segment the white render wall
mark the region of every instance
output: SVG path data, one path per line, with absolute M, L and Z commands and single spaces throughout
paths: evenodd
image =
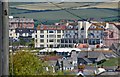
M 17 37 L 15 31 L 15 29 L 11 29 L 13 30 L 9 29 L 9 37 L 16 38 Z
M 35 40 L 37 40 L 37 42 L 35 41 L 35 47 L 39 48 L 39 47 L 42 47 L 40 45 L 44 45 L 44 47 L 50 47 L 50 45 L 53 45 L 53 47 L 57 46 L 57 44 L 60 44 L 60 42 L 58 42 L 57 40 L 60 40 L 62 37 L 63 36 L 63 31 L 61 30 L 61 33 L 57 33 L 57 30 L 54 30 L 54 33 L 48 33 L 47 30 L 44 30 L 44 33 L 41 33 L 41 30 L 37 30 L 36 36 L 37 35 L 37 38 L 35 37 Z M 44 38 L 40 38 L 40 35 L 44 35 Z M 44 40 L 44 42 L 40 42 L 41 39 L 43 39 Z M 61 37 L 58 38 L 57 35 L 60 35 Z M 50 42 L 49 40 L 53 40 L 53 42 Z M 49 36 L 54 36 L 54 37 L 49 37 Z M 49 30 L 48 31 L 49 31 Z M 48 36 L 48 37 L 47 36 Z
M 80 38 L 88 38 L 88 29 L 91 25 L 92 24 L 86 21 L 78 21 L 78 37 Z M 84 30 L 81 31 L 81 28 L 84 27 Z M 82 37 L 82 36 L 83 36 L 84 37 Z

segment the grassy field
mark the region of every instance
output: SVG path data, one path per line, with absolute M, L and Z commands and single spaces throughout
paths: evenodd
M 19 9 L 15 7 L 10 7 L 10 12 L 9 10 L 10 15 L 12 15 L 16 17 L 21 17 L 32 18 L 40 22 L 45 23 L 49 23 L 53 22 L 53 23 L 62 19 L 64 19 L 75 20 L 73 19 L 81 20 L 81 19 L 63 10 L 33 10 Z M 117 20 L 118 22 L 118 10 L 114 8 L 115 9 L 111 8 L 112 9 L 108 8 L 95 8 L 91 7 L 93 8 L 89 8 L 73 9 L 66 9 L 69 11 L 85 19 L 90 18 L 94 18 L 94 20 L 103 21 L 115 21 Z M 32 9 L 36 7 L 32 7 L 33 6 L 29 3 L 25 4 L 26 3 L 21 4 L 23 3 L 19 3 L 17 4 L 11 4 L 11 6 L 15 6 L 19 7 L 17 6 L 27 7 L 26 5 L 30 5 L 28 6 L 30 8 L 31 7 Z M 63 6 L 66 7 L 73 7 L 73 5 L 73 4 L 77 4 L 79 3 L 71 3 L 69 4 L 67 3 Z M 40 6 L 39 7 L 43 5 L 44 4 L 39 5 L 39 3 L 38 4 L 34 3 L 33 5 L 34 5 L 38 6 L 38 5 Z M 43 7 L 45 8 L 50 6 L 46 5 Z M 64 5 L 62 4 L 58 4 L 62 6 Z M 79 5 L 74 5 L 74 6 L 78 6 Z M 52 8 L 54 7 L 49 7 L 51 8 Z
M 13 10 L 9 10 L 11 11 L 11 15 L 19 17 L 24 17 L 33 18 L 41 21 L 44 20 L 53 20 L 68 19 L 81 19 L 68 13 L 63 10 L 54 11 L 50 11 L 38 12 L 23 10 L 11 9 Z M 84 9 L 72 10 L 68 10 L 71 12 L 77 15 L 82 17 L 83 18 L 93 18 L 98 19 L 103 18 L 104 19 L 110 17 L 114 17 L 118 16 L 118 12 L 114 10 L 106 9 L 96 9 L 92 8 L 94 9 Z
M 99 66 L 103 65 L 104 66 L 117 66 L 119 62 L 118 63 L 119 59 L 117 58 L 112 58 L 110 59 L 99 65 Z

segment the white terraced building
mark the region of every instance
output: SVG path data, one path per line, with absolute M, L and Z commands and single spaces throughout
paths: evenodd
M 87 35 L 88 31 L 87 33 L 89 26 L 90 28 L 90 23 L 85 21 L 78 21 L 80 22 L 67 23 L 67 25 L 40 25 L 38 26 L 36 31 L 35 34 L 35 47 L 37 48 L 46 47 L 44 48 L 49 47 L 47 48 L 51 47 L 49 48 L 56 47 L 62 47 L 60 48 L 64 47 L 68 47 L 69 48 L 74 46 L 74 44 L 79 43 L 87 43 L 87 37 L 88 33 Z

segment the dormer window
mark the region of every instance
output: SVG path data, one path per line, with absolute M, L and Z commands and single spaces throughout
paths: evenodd
M 18 30 L 21 32 L 22 32 L 22 30 Z

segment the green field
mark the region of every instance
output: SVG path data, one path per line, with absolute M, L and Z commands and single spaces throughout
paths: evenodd
M 44 10 L 44 11 L 39 10 L 33 11 L 35 10 L 18 9 L 14 8 L 10 8 L 10 15 L 12 15 L 16 17 L 21 17 L 32 18 L 39 21 L 39 22 L 46 23 L 52 22 L 56 22 L 62 19 L 64 19 L 75 20 L 73 19 L 81 20 L 81 18 L 79 18 L 69 13 L 64 10 L 46 10 L 48 11 Z M 94 18 L 94 20 L 98 20 L 99 22 L 99 20 L 104 21 L 118 21 L 118 9 L 116 8 L 117 9 L 113 8 L 115 9 L 111 8 L 113 9 L 107 8 L 82 8 L 80 9 L 67 9 L 67 11 L 74 13 L 74 14 L 79 16 L 85 19 L 90 18 Z M 21 5 L 22 3 L 21 4 L 19 3 L 18 5 Z
M 104 66 L 117 66 L 119 62 L 119 58 L 112 58 L 110 59 L 99 65 L 99 66 L 103 65 Z

